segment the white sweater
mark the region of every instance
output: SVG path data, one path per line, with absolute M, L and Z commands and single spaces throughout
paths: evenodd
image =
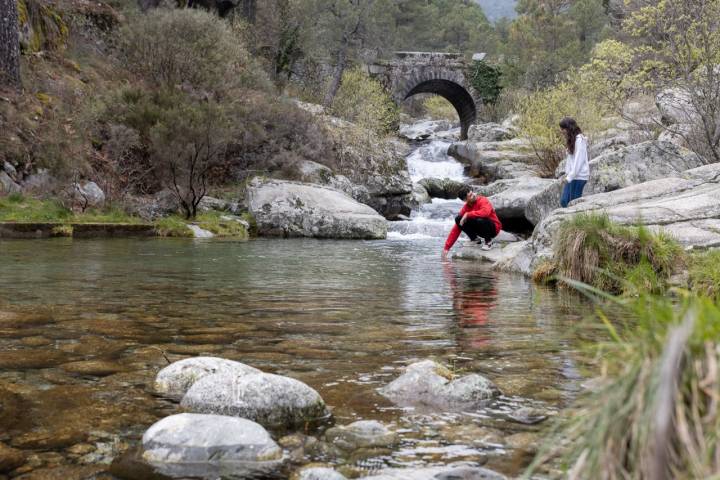
M 588 146 L 587 138 L 583 134 L 579 134 L 576 138 L 574 155 L 572 154 L 568 154 L 565 169 L 568 183 L 574 180 L 589 180 L 590 171 L 589 166 L 588 154 L 587 150 Z

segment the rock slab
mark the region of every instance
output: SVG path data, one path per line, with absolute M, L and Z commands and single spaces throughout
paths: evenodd
M 386 220 L 371 208 L 358 202 L 341 192 L 330 188 L 309 184 L 277 180 L 263 181 L 256 179 L 249 186 L 246 199 L 248 208 L 257 221 L 258 235 L 289 237 L 305 237 L 347 239 L 384 239 L 387 234 Z

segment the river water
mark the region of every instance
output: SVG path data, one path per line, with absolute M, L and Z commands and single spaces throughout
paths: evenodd
M 541 430 L 550 420 L 535 426 L 517 421 L 515 412 L 528 406 L 535 415 L 554 416 L 576 396 L 582 380 L 576 352 L 581 305 L 577 298 L 535 285 L 523 277 L 493 272 L 483 264 L 440 260 L 443 242 L 461 205 L 457 200 L 435 200 L 413 213 L 410 221 L 390 223 L 388 241 L 253 240 L 246 242 L 199 239 L 149 239 L 0 241 L 0 441 L 24 450 L 31 456 L 22 471 L 39 470 L 63 479 L 100 468 L 138 445 L 142 433 L 156 420 L 179 411 L 178 405 L 152 394 L 155 374 L 169 362 L 200 354 L 235 359 L 269 372 L 295 377 L 316 389 L 332 409 L 337 425 L 364 419 L 380 420 L 399 433 L 402 443 L 391 449 L 357 452 L 349 458 L 330 454 L 327 449 L 306 450 L 288 470 L 313 461 L 332 462 L 354 477 L 386 468 L 442 465 L 460 461 L 481 464 L 512 476 L 520 473 L 530 460 L 535 444 L 542 443 Z M 399 375 L 403 366 L 429 357 L 445 363 L 457 372 L 479 372 L 494 381 L 504 394 L 484 409 L 462 412 L 419 411 L 397 408 L 375 391 Z M 407 160 L 414 181 L 429 177 L 465 180 L 462 166 L 447 155 L 448 131 L 417 145 Z
M 269 372 L 292 376 L 316 388 L 332 409 L 338 425 L 361 419 L 378 419 L 401 433 L 402 443 L 392 450 L 367 453 L 358 458 L 329 460 L 348 463 L 364 473 L 386 466 L 437 465 L 466 459 L 514 475 L 528 462 L 527 452 L 507 445 L 508 437 L 541 429 L 508 419 L 515 409 L 527 405 L 551 415 L 576 395 L 581 379 L 575 357 L 577 338 L 573 327 L 579 319 L 577 297 L 567 298 L 520 277 L 493 272 L 478 263 L 441 261 L 442 238 L 398 238 L 383 241 L 255 240 L 247 242 L 177 239 L 151 239 L 0 241 L 0 405 L 0 441 L 30 451 L 34 468 L 107 463 L 119 452 L 136 445 L 143 431 L 159 418 L 179 411 L 177 405 L 152 395 L 154 374 L 170 361 L 200 354 L 236 359 Z M 429 413 L 396 408 L 375 391 L 398 375 L 399 369 L 412 361 L 431 357 L 447 363 L 457 370 L 483 373 L 496 383 L 505 395 L 486 409 L 471 412 Z M 303 461 L 328 460 L 309 454 Z

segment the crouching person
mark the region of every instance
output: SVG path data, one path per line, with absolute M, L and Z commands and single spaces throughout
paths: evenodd
M 479 243 L 483 250 L 490 250 L 493 245 L 493 240 L 503 228 L 490 201 L 485 196 L 475 194 L 469 187 L 466 186 L 461 188 L 457 197 L 465 202 L 458 215 L 455 219 L 455 223 L 446 240 L 442 256 L 446 256 L 462 232 L 465 232 L 471 241 Z

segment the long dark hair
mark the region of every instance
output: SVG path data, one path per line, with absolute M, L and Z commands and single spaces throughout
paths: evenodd
M 577 135 L 581 134 L 582 132 L 575 119 L 569 117 L 565 117 L 560 121 L 559 126 L 563 131 L 566 137 L 566 146 L 570 154 L 575 154 L 575 144 Z

